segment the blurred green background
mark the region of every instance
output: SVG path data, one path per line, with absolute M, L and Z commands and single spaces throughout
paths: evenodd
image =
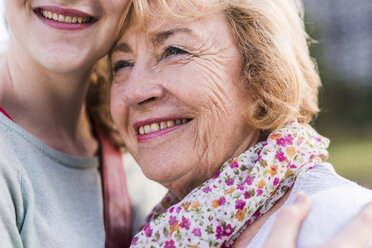
M 329 162 L 333 164 L 337 172 L 347 178 L 357 182 L 372 189 L 372 0 L 358 0 L 354 1 L 342 0 L 304 0 L 306 13 L 305 14 L 306 27 L 309 34 L 317 43 L 311 46 L 311 54 L 317 61 L 324 88 L 321 89 L 320 100 L 321 113 L 313 123 L 319 133 L 331 139 Z

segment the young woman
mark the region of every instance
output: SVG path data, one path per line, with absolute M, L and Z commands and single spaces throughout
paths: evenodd
M 0 247 L 105 247 L 115 247 L 128 244 L 130 237 L 130 220 L 129 201 L 126 195 L 125 179 L 120 162 L 120 155 L 109 144 L 108 140 L 98 140 L 96 135 L 103 133 L 105 126 L 99 124 L 109 122 L 99 117 L 105 114 L 91 116 L 89 112 L 95 106 L 87 100 L 89 88 L 97 85 L 91 84 L 91 73 L 96 62 L 107 53 L 115 41 L 117 30 L 129 1 L 99 0 L 5 0 L 6 17 L 9 31 L 9 48 L 1 58 L 0 71 L 0 105 L 4 114 L 0 114 Z M 120 166 L 104 167 L 108 159 Z M 94 132 L 91 117 L 95 119 L 97 132 Z M 110 175 L 112 168 L 116 177 L 105 180 Z M 93 96 L 95 101 L 100 100 L 98 96 Z

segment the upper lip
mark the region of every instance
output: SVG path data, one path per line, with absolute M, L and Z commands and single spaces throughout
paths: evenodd
M 168 117 L 164 117 L 154 118 L 148 119 L 136 122 L 133 124 L 133 127 L 137 133 L 140 127 L 145 125 L 149 125 L 153 123 L 158 123 L 158 122 L 174 120 L 181 119 L 187 119 L 189 120 L 193 118 L 186 116 L 166 116 Z
M 88 17 L 96 19 L 97 18 L 85 12 L 75 9 L 65 8 L 54 6 L 38 6 L 33 9 L 36 10 L 41 9 L 53 12 L 53 13 L 60 14 L 65 16 L 84 17 Z

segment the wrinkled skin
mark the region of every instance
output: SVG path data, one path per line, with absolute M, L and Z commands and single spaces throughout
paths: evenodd
M 126 147 L 138 162 L 147 177 L 160 183 L 182 198 L 194 188 L 212 176 L 226 160 L 243 152 L 250 146 L 257 142 L 259 132 L 248 126 L 245 114 L 250 105 L 250 96 L 245 87 L 241 71 L 241 63 L 239 51 L 234 41 L 230 26 L 222 12 L 187 22 L 172 23 L 172 25 L 162 24 L 155 20 L 150 21 L 150 32 L 141 32 L 130 28 L 125 32 L 112 55 L 112 62 L 114 70 L 114 79 L 112 90 L 111 111 L 115 122 L 125 142 Z M 159 118 L 171 119 L 186 118 L 190 121 L 165 134 L 153 136 L 144 141 L 139 138 L 136 123 L 143 121 L 153 122 Z

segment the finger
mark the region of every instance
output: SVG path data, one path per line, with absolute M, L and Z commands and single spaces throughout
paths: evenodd
M 365 246 L 372 237 L 372 202 L 368 203 L 361 211 L 342 231 L 334 238 L 321 247 L 334 248 L 346 247 L 361 248 Z
M 305 218 L 310 209 L 310 199 L 304 192 L 299 192 L 293 204 L 283 208 L 279 211 L 276 219 L 268 239 L 265 244 L 264 248 L 278 248 L 282 247 L 289 248 L 294 248 L 297 235 L 301 224 Z

